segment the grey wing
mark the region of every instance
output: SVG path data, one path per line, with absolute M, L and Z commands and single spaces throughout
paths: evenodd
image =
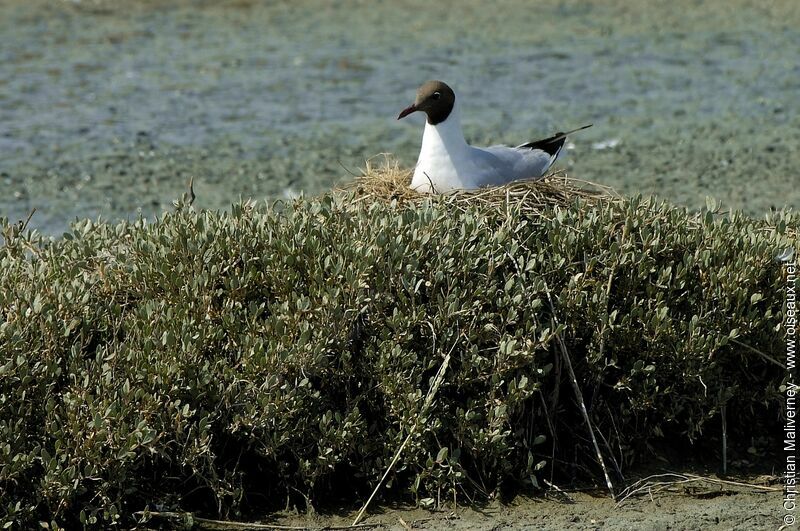
M 520 179 L 537 178 L 542 177 L 561 155 L 568 135 L 591 127 L 592 123 L 566 132 L 559 132 L 548 138 L 530 142 L 515 147 L 501 146 L 492 146 L 481 151 L 498 160 L 497 166 L 502 168 L 502 172 L 494 175 L 494 181 L 486 184 L 501 184 Z
M 512 147 L 499 145 L 486 148 L 483 151 L 499 160 L 503 170 L 496 175 L 496 181 L 489 183 L 494 185 L 507 183 L 515 180 L 541 177 L 558 158 L 559 152 L 552 154 L 540 149 L 532 149 L 526 146 Z

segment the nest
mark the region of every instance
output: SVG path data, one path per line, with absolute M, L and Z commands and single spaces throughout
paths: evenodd
M 388 156 L 384 156 L 377 166 L 372 159 L 366 161 L 366 166 L 361 175 L 356 175 L 354 180 L 345 186 L 344 190 L 353 193 L 356 201 L 374 201 L 406 203 L 420 203 L 432 197 L 436 197 L 456 207 L 463 208 L 477 205 L 489 208 L 506 208 L 511 204 L 518 205 L 525 213 L 541 214 L 547 209 L 566 206 L 579 201 L 591 204 L 622 199 L 612 188 L 594 183 L 569 177 L 565 171 L 561 170 L 547 174 L 543 178 L 535 180 L 530 179 L 515 181 L 505 185 L 471 190 L 461 190 L 435 195 L 420 193 L 410 188 L 412 170 L 401 168 L 398 161 Z

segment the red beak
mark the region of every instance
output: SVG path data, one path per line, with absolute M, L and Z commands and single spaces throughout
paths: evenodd
M 411 105 L 403 110 L 399 115 L 397 119 L 399 120 L 414 112 L 418 110 L 415 104 L 411 104 Z

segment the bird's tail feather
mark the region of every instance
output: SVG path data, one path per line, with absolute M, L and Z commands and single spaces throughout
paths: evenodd
M 590 124 L 565 132 L 559 132 L 552 136 L 547 138 L 519 145 L 517 148 L 539 149 L 553 155 L 559 151 L 563 145 L 565 138 L 569 135 L 578 131 L 591 127 L 594 124 Z

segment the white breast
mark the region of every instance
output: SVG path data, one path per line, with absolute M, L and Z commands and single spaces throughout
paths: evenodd
M 461 130 L 458 104 L 457 102 L 446 120 L 436 125 L 426 122 L 424 130 L 421 149 L 412 180 L 411 188 L 423 193 L 442 193 L 455 189 L 472 188 L 471 183 L 467 182 L 468 176 L 475 173 L 471 167 L 469 153 L 470 148 L 465 141 Z

